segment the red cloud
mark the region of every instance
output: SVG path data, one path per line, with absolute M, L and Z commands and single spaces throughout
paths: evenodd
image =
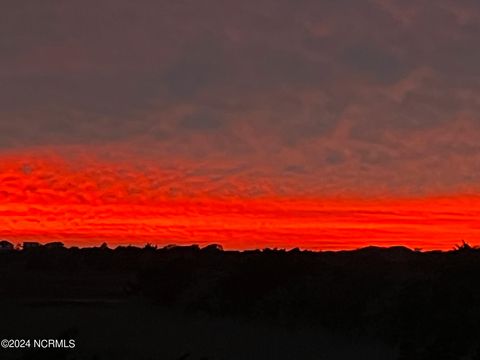
M 210 179 L 192 173 L 187 179 L 184 171 L 141 168 L 132 164 L 127 167 L 119 168 L 112 164 L 100 163 L 76 162 L 66 162 L 58 158 L 35 157 L 22 155 L 22 160 L 17 156 L 4 156 L 0 176 L 0 237 L 18 241 L 29 239 L 47 240 L 58 239 L 72 245 L 91 245 L 106 241 L 112 244 L 143 244 L 147 242 L 163 245 L 171 243 L 202 243 L 219 242 L 227 248 L 286 247 L 299 247 L 313 249 L 336 249 L 355 248 L 369 244 L 380 245 L 404 244 L 411 247 L 434 248 L 450 248 L 462 238 L 474 243 L 480 241 L 480 228 L 477 224 L 480 213 L 480 198 L 473 196 L 458 196 L 405 198 L 390 196 L 370 199 L 357 196 L 308 196 L 289 194 L 264 193 L 258 197 L 237 191 L 252 184 L 235 183 L 235 177 L 229 179 L 237 189 L 232 193 L 216 193 Z

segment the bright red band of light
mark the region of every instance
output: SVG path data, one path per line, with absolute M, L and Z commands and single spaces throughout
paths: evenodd
M 72 171 L 61 162 L 40 162 L 25 166 L 17 158 L 8 160 L 5 156 L 0 171 L 0 237 L 16 242 L 28 240 L 47 241 L 61 240 L 68 245 L 90 246 L 106 242 L 111 245 L 126 244 L 196 244 L 218 243 L 229 249 L 263 248 L 267 247 L 321 249 L 350 249 L 370 245 L 388 246 L 399 245 L 427 249 L 450 249 L 463 239 L 472 244 L 480 243 L 480 197 L 469 195 L 434 196 L 409 198 L 389 196 L 378 198 L 364 198 L 357 196 L 301 196 L 268 194 L 259 196 L 217 195 L 212 190 L 204 191 L 192 182 L 183 186 L 184 191 L 176 192 L 163 183 L 171 184 L 172 174 L 159 172 L 152 176 L 136 171 L 120 175 L 116 171 L 109 174 L 107 170 Z M 177 182 L 181 183 L 181 175 Z

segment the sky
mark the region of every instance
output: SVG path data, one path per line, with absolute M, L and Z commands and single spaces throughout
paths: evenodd
M 480 3 L 472 0 L 243 0 L 171 0 L 20 1 L 2 0 L 0 15 L 0 237 L 16 242 L 28 240 L 62 241 L 69 245 L 116 244 L 202 244 L 218 242 L 226 248 L 293 247 L 316 249 L 343 249 L 373 245 L 447 249 L 463 240 L 480 245 L 480 226 L 475 222 L 480 212 L 480 64 Z

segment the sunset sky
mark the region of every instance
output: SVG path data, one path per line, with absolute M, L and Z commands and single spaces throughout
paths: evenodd
M 62 241 L 69 245 L 167 244 L 218 243 L 229 249 L 267 247 L 325 249 L 347 249 L 370 245 L 401 245 L 425 249 L 449 249 L 463 240 L 480 246 L 480 3 L 475 0 L 171 0 L 89 0 L 69 2 L 50 0 L 3 0 L 0 6 L 0 238 L 17 243 L 28 240 Z

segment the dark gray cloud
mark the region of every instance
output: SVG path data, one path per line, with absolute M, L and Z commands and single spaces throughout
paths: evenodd
M 386 171 L 387 163 L 395 163 L 397 174 L 401 167 L 420 169 L 420 158 L 447 158 L 461 155 L 467 163 L 477 155 L 477 148 L 469 146 L 479 136 L 480 90 L 479 64 L 480 6 L 476 1 L 325 0 L 193 1 L 139 1 L 113 0 L 66 2 L 52 0 L 19 2 L 6 0 L 0 12 L 0 146 L 5 149 L 35 145 L 118 143 L 138 139 L 149 142 L 149 149 L 168 149 L 169 153 L 192 152 L 192 156 L 225 154 L 242 162 L 250 158 L 272 164 L 279 160 L 278 168 L 295 174 L 300 167 L 311 173 L 330 167 L 355 173 L 355 169 Z
M 355 72 L 362 73 L 368 77 L 372 77 L 377 81 L 385 82 L 389 83 L 397 81 L 406 75 L 408 68 L 407 64 L 403 63 L 387 50 L 373 47 L 371 44 L 363 44 L 351 48 L 347 48 L 342 55 L 343 62 Z
M 180 127 L 186 129 L 194 131 L 200 131 L 218 129 L 222 125 L 221 118 L 216 114 L 206 110 L 190 114 L 189 114 L 183 118 L 180 122 Z
M 345 155 L 341 151 L 335 150 L 327 150 L 325 156 L 325 160 L 327 164 L 332 165 L 342 164 L 346 159 Z

